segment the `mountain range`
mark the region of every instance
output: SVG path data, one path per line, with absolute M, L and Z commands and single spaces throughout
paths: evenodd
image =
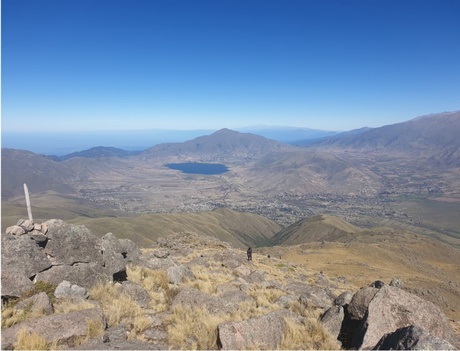
M 97 147 L 59 157 L 49 157 L 22 150 L 2 148 L 2 206 L 14 206 L 23 202 L 23 183 L 27 183 L 34 200 L 46 204 L 46 200 L 78 216 L 94 217 L 96 213 L 118 211 L 116 215 L 210 211 L 221 207 L 262 215 L 285 227 L 308 216 L 330 214 L 345 217 L 354 225 L 365 226 L 388 224 L 439 236 L 448 241 L 460 238 L 457 215 L 460 205 L 460 178 L 458 174 L 460 163 L 460 115 L 458 111 L 420 117 L 406 122 L 372 129 L 364 129 L 325 138 L 307 146 L 293 146 L 250 133 L 242 133 L 226 129 L 183 142 L 159 144 L 138 153 L 110 147 Z M 224 164 L 230 171 L 219 175 L 185 174 L 164 166 L 176 162 L 217 163 Z

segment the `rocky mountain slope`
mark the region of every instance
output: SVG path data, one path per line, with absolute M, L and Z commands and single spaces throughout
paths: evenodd
M 433 160 L 448 166 L 460 167 L 460 142 L 458 136 L 460 128 L 460 111 L 455 111 L 423 116 L 405 122 L 372 129 L 355 135 L 349 134 L 334 136 L 323 141 L 317 143 L 318 146 L 336 147 L 357 150 L 379 152 L 396 152 L 411 155 L 418 157 L 433 158 Z
M 333 277 L 304 265 L 290 263 L 273 255 L 263 255 L 255 250 L 252 261 L 247 261 L 245 252 L 223 241 L 193 233 L 177 233 L 162 237 L 151 247 L 140 250 L 128 240 L 121 240 L 108 233 L 99 239 L 84 227 L 71 225 L 59 220 L 36 223 L 22 220 L 2 234 L 2 300 L 7 301 L 2 307 L 2 349 L 36 349 L 40 348 L 101 349 L 282 349 L 395 348 L 400 343 L 423 349 L 454 349 L 459 340 L 439 307 L 406 291 L 403 282 L 396 278 L 388 285 L 379 281 L 351 291 L 346 276 Z M 83 249 L 77 248 L 81 242 L 87 243 Z

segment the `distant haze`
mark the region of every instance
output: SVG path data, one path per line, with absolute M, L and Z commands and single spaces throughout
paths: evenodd
M 173 130 L 147 129 L 145 130 L 110 131 L 88 132 L 2 132 L 2 147 L 26 150 L 45 155 L 53 155 L 60 156 L 98 146 L 109 146 L 132 151 L 143 150 L 162 143 L 178 142 L 182 142 L 193 139 L 200 136 L 212 134 L 216 130 Z M 336 132 L 316 130 L 305 128 L 262 126 L 256 126 L 239 129 L 243 132 L 256 134 L 285 143 L 289 143 L 307 139 L 315 139 L 336 134 Z

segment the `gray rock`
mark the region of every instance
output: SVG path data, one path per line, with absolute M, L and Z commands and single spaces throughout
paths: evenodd
M 342 324 L 344 317 L 344 310 L 342 306 L 332 306 L 321 316 L 320 320 L 323 324 L 326 329 L 333 335 L 335 339 L 339 339 L 340 334 L 341 332 Z
M 338 306 L 342 306 L 349 305 L 353 297 L 353 293 L 350 291 L 345 291 L 337 297 L 334 301 L 334 305 Z
M 155 250 L 153 253 L 155 257 L 162 259 L 167 258 L 170 254 L 169 250 L 161 249 L 159 250 Z
M 56 286 L 66 279 L 69 283 L 78 285 L 88 289 L 100 282 L 105 282 L 112 281 L 113 277 L 107 274 L 104 270 L 104 268 L 97 263 L 82 263 L 69 266 L 65 265 L 59 266 L 54 266 L 47 270 L 36 275 L 35 281 L 44 281 L 56 285 Z
M 169 281 L 169 283 L 174 284 L 180 284 L 186 276 L 191 278 L 192 276 L 191 270 L 187 267 L 182 265 L 175 265 L 170 267 L 166 269 L 166 271 Z
M 149 304 L 151 300 L 150 296 L 146 289 L 140 285 L 132 282 L 127 281 L 123 281 L 122 284 L 123 292 L 127 295 L 131 297 L 141 308 L 148 308 Z
M 101 249 L 103 252 L 107 250 L 110 250 L 114 252 L 122 254 L 121 253 L 123 252 L 122 247 L 119 241 L 114 234 L 109 232 L 110 233 L 105 234 L 101 239 Z
M 114 343 L 123 342 L 127 340 L 128 333 L 124 326 L 123 325 L 119 325 L 117 326 L 111 327 L 107 329 L 106 330 L 102 339 L 106 341 L 104 342 L 109 342 Z
M 152 341 L 167 341 L 168 339 L 168 333 L 159 329 L 151 328 L 144 331 L 143 335 L 147 340 Z
M 34 223 L 34 227 L 33 231 L 34 230 L 41 232 L 42 232 L 42 224 L 38 223 Z
M 81 299 L 85 299 L 89 297 L 89 294 L 87 290 L 83 287 L 79 286 L 75 284 L 72 285 L 69 281 L 62 281 L 57 287 L 55 290 L 54 295 L 57 298 L 67 298 L 75 300 Z
M 321 308 L 325 309 L 331 306 L 333 302 L 335 297 L 330 290 L 323 287 L 314 286 L 309 284 L 307 287 L 307 291 L 302 294 L 299 298 L 299 302 L 305 306 L 310 307 L 317 308 Z
M 126 271 L 126 264 L 123 255 L 114 251 L 111 249 L 106 249 L 103 253 L 104 266 L 107 273 L 108 274 L 113 276 L 115 274 Z
M 34 223 L 30 220 L 25 220 L 20 224 L 19 225 L 27 232 L 29 232 L 33 230 L 34 228 Z
M 6 228 L 5 233 L 8 235 L 14 235 L 18 236 L 26 234 L 26 232 L 22 227 L 18 225 L 14 225 Z
M 31 297 L 18 302 L 15 307 L 16 311 L 27 309 L 32 313 L 37 312 L 42 312 L 47 315 L 52 314 L 54 310 L 51 302 L 48 296 L 44 291 L 40 293 L 32 296 Z
M 290 308 L 291 305 L 297 301 L 298 301 L 298 297 L 293 295 L 284 295 L 275 300 L 275 303 L 286 309 Z
M 221 295 L 220 294 L 220 298 L 225 300 L 228 303 L 239 304 L 247 302 L 248 303 L 252 303 L 256 308 L 256 300 L 252 297 L 246 293 L 240 290 L 235 290 L 237 291 L 228 291 Z
M 17 324 L 7 329 L 2 329 L 2 342 L 14 344 L 17 342 L 18 333 L 22 328 L 38 334 L 46 340 L 46 342 L 73 347 L 77 338 L 86 336 L 87 330 L 87 325 L 88 321 L 99 321 L 105 328 L 106 322 L 101 308 L 93 308 L 84 310 L 76 311 L 64 314 L 54 314 L 40 318 L 32 319 Z
M 455 347 L 447 341 L 434 336 L 429 333 L 423 328 L 411 325 L 411 326 L 401 328 L 392 333 L 387 334 L 382 337 L 374 349 L 377 350 L 455 350 Z
M 152 255 L 142 255 L 139 260 L 139 264 L 142 266 L 149 268 L 153 270 L 162 270 L 166 271 L 169 267 L 172 267 L 176 265 L 176 263 L 168 257 L 169 258 L 161 259 L 157 258 Z
M 205 293 L 193 288 L 187 287 L 183 287 L 175 297 L 172 302 L 172 306 L 178 305 L 182 305 L 192 307 L 205 307 L 209 312 L 214 314 L 221 313 L 230 313 L 236 310 L 239 306 L 234 303 Z
M 3 298 L 20 297 L 26 292 L 31 290 L 34 286 L 31 280 L 23 273 L 9 270 L 9 271 L 5 270 L 2 266 L 1 275 L 1 297 Z
M 284 289 L 288 294 L 295 295 L 299 296 L 306 292 L 309 288 L 309 284 L 295 281 L 294 282 L 290 281 L 292 282 L 288 283 Z
M 449 341 L 453 340 L 453 332 L 447 319 L 439 308 L 432 303 L 398 288 L 385 285 L 379 289 L 370 303 L 366 314 L 358 331 L 353 338 L 353 343 L 355 347 L 363 349 L 373 348 L 385 334 L 391 333 L 397 329 L 411 325 L 416 325 L 425 329 L 432 335 L 441 339 Z
M 286 324 L 285 318 L 296 316 L 290 310 L 282 309 L 260 317 L 238 322 L 229 322 L 218 325 L 218 347 L 225 350 L 263 349 L 279 349 L 282 338 L 285 332 Z
M 139 259 L 140 255 L 140 251 L 139 248 L 136 243 L 129 239 L 118 239 L 119 243 L 121 247 L 122 252 L 121 252 L 127 263 L 132 262 L 132 263 L 136 263 Z
M 38 245 L 43 247 L 46 243 L 48 239 L 48 237 L 39 231 L 34 230 L 29 233 L 28 232 L 29 237 L 33 239 Z
M 45 254 L 34 241 L 27 235 L 18 236 L 8 235 L 2 235 L 1 241 L 2 243 L 1 257 L 2 267 L 2 271 L 21 272 L 25 275 L 30 278 L 34 277 L 38 273 L 51 267 L 51 263 L 48 259 Z
M 244 280 L 251 284 L 255 284 L 264 282 L 265 280 L 265 272 L 260 270 L 252 272 L 250 274 L 243 277 Z
M 377 288 L 371 287 L 360 288 L 360 290 L 354 294 L 352 299 L 347 308 L 349 315 L 352 320 L 362 320 L 366 314 L 368 309 L 369 304 L 374 297 L 378 290 Z
M 238 276 L 246 277 L 250 275 L 251 274 L 251 270 L 244 264 L 242 264 L 237 267 L 233 269 L 233 273 L 237 275 Z
M 97 263 L 102 266 L 103 262 L 101 251 L 101 240 L 87 229 L 87 227 L 68 224 L 61 220 L 54 219 L 46 222 L 48 229 L 48 241 L 45 250 L 46 254 L 49 255 L 53 265 L 72 265 L 76 263 Z
M 137 340 L 128 340 L 119 342 L 115 341 L 116 342 L 107 341 L 109 342 L 104 342 L 98 338 L 97 338 L 80 345 L 74 349 L 79 350 L 165 350 L 169 349 L 168 345 L 163 342 L 154 343 Z
M 394 277 L 391 281 L 389 285 L 391 286 L 398 287 L 402 287 L 402 282 L 396 277 Z

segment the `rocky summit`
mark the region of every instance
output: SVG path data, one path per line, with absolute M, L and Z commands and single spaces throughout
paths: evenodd
M 248 261 L 246 252 L 218 239 L 189 232 L 177 233 L 162 237 L 149 247 L 140 249 L 130 240 L 116 238 L 111 232 L 99 238 L 85 227 L 72 225 L 60 220 L 53 219 L 40 224 L 22 220 L 2 233 L 2 349 L 86 349 L 90 350 L 129 349 L 346 349 L 454 349 L 459 347 L 458 339 L 439 307 L 404 290 L 404 285 L 396 278 L 389 284 L 377 281 L 356 291 L 348 290 L 344 279 L 332 278 L 301 265 L 296 265 L 272 255 L 263 255 L 254 247 L 252 260 Z

